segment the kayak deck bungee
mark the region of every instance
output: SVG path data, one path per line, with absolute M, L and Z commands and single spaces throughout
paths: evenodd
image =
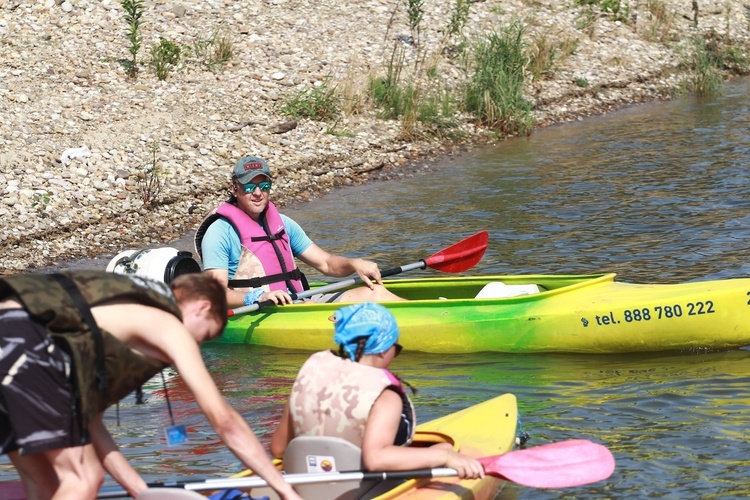
M 533 275 L 397 279 L 384 281 L 389 290 L 409 301 L 384 303 L 396 318 L 401 333 L 399 342 L 407 349 L 431 353 L 466 353 L 488 351 L 515 353 L 553 352 L 612 353 L 701 349 L 716 350 L 750 345 L 750 278 L 671 284 L 634 284 L 615 281 L 615 274 L 588 275 Z M 333 326 L 329 318 L 343 303 L 326 304 L 298 303 L 284 306 L 266 306 L 255 312 L 231 316 L 220 342 L 253 344 L 301 350 L 320 350 L 332 347 Z M 488 290 L 490 296 L 482 298 L 475 297 Z

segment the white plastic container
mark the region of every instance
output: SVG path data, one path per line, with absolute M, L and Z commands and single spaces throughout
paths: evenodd
M 475 298 L 479 299 L 500 298 L 514 297 L 518 296 L 536 294 L 542 291 L 538 285 L 534 284 L 518 284 L 508 285 L 502 282 L 489 282 L 482 288 Z
M 181 251 L 171 247 L 163 247 L 161 248 L 123 251 L 114 257 L 107 266 L 106 271 L 126 275 L 135 275 L 164 282 L 168 284 L 179 275 L 197 272 L 201 272 L 201 268 L 197 261 L 192 258 L 192 253 L 188 251 Z

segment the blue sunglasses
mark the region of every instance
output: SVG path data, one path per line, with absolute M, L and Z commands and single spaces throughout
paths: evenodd
M 255 191 L 257 186 L 262 192 L 270 191 L 272 184 L 273 183 L 269 180 L 256 183 L 239 184 L 243 187 L 244 192 L 249 194 Z

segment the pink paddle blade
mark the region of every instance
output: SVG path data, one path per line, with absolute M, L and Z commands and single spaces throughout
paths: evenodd
M 615 466 L 614 456 L 605 446 L 581 439 L 548 444 L 523 450 L 513 451 L 505 454 L 486 457 L 478 459 L 484 465 L 486 473 L 502 477 L 512 482 L 533 488 L 562 488 L 582 485 L 604 480 L 613 473 Z

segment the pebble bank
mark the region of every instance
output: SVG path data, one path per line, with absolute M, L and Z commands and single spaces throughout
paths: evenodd
M 145 0 L 140 57 L 144 64 L 135 80 L 127 76 L 122 60 L 129 57 L 123 6 L 116 0 L 0 0 L 0 273 L 14 273 L 55 266 L 62 261 L 115 254 L 124 249 L 162 246 L 192 231 L 205 214 L 226 197 L 231 165 L 243 154 L 263 155 L 275 171 L 274 199 L 279 205 L 307 201 L 338 186 L 400 176 L 428 168 L 436 156 L 459 154 L 475 145 L 499 139 L 464 118 L 461 140 L 427 138 L 403 140 L 398 121 L 378 119 L 377 110 L 366 107 L 334 124 L 339 134 L 331 134 L 332 124 L 303 119 L 293 122 L 280 111 L 280 104 L 295 92 L 321 85 L 365 86 L 368 75 L 384 73 L 394 45 L 412 36 L 403 0 L 366 0 L 348 3 L 313 0 Z M 528 99 L 533 103 L 536 127 L 577 120 L 636 103 L 670 98 L 686 77 L 681 69 L 686 41 L 695 33 L 713 31 L 747 46 L 750 21 L 742 1 L 622 0 L 628 11 L 628 23 L 567 0 L 472 0 L 465 34 L 478 37 L 520 18 L 530 36 L 575 42 L 575 51 L 558 64 L 548 78 L 528 84 Z M 231 42 L 233 57 L 218 69 L 188 58 L 162 82 L 146 66 L 150 47 L 162 38 L 194 48 L 221 35 Z M 425 1 L 419 44 L 427 53 L 439 47 L 456 1 Z M 137 180 L 155 160 L 161 172 L 157 207 L 144 202 Z M 443 60 L 437 74 L 449 84 L 466 79 L 460 65 Z M 664 18 L 653 14 L 657 6 L 666 8 Z

